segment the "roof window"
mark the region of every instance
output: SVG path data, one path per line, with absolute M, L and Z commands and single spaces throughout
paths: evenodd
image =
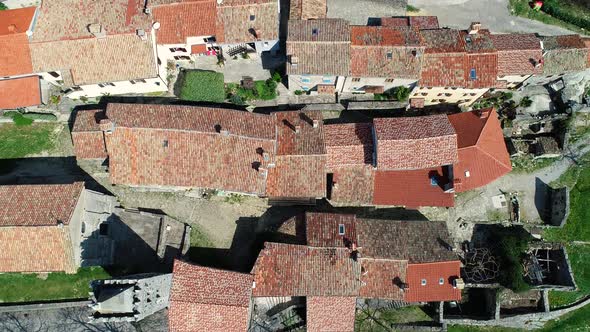
M 256 17 L 255 15 L 250 15 L 250 21 L 255 21 Z
M 312 31 L 312 36 L 317 36 L 318 34 L 318 30 L 317 28 L 313 28 Z
M 439 278 L 439 285 L 443 285 L 444 283 L 444 278 Z
M 427 280 L 426 279 L 422 279 L 421 281 L 421 285 L 424 286 L 426 286 L 427 282 Z
M 392 60 L 393 56 L 393 53 L 391 52 L 387 52 L 387 60 Z
M 340 235 L 344 235 L 345 233 L 345 225 L 343 224 L 339 224 L 338 229 L 339 236 Z
M 168 140 L 164 140 L 163 143 L 163 147 L 166 148 L 167 148 L 169 144 Z
M 431 178 L 430 176 L 430 182 L 431 186 L 437 186 L 438 184 L 438 182 L 436 176 L 432 176 Z

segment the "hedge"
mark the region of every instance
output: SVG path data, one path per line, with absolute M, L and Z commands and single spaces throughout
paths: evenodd
M 542 11 L 556 18 L 561 20 L 575 25 L 586 30 L 590 30 L 590 19 L 573 14 L 572 7 L 560 5 L 556 0 L 546 0 L 542 7 Z

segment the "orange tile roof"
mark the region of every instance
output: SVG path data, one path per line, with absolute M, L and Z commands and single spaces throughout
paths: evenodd
M 23 107 L 33 106 L 41 104 L 41 96 L 39 78 L 37 75 L 23 78 L 4 80 L 0 80 L 0 109 L 13 109 Z
M 357 217 L 353 214 L 319 213 L 308 212 L 305 215 L 306 234 L 307 238 L 307 244 L 314 247 L 343 247 L 350 246 L 350 243 L 356 239 L 357 235 L 355 230 L 356 218 Z M 344 225 L 344 235 L 339 234 L 339 225 Z
M 505 143 L 502 130 L 496 112 L 493 108 L 449 115 L 449 119 L 457 132 L 459 147 L 459 161 L 454 167 L 455 189 L 458 192 L 474 189 L 488 184 L 511 171 L 511 161 Z M 469 171 L 469 177 L 466 176 Z
M 72 249 L 67 228 L 60 228 L 56 226 L 39 226 L 37 227 L 0 227 L 0 272 L 51 272 L 64 271 L 70 273 L 75 272 Z M 19 204 L 12 204 L 11 207 L 15 207 Z
M 401 287 L 392 281 L 399 279 L 402 283 L 405 279 L 408 262 L 405 260 L 375 259 L 367 258 L 361 258 L 361 279 L 363 286 L 361 287 L 359 296 L 363 298 L 377 298 L 402 301 L 405 297 Z
M 0 35 L 0 77 L 28 74 L 32 73 L 33 69 L 31 55 L 28 38 L 25 33 L 16 33 L 18 34 Z
M 442 167 L 436 168 L 401 171 L 376 171 L 374 181 L 373 204 L 378 205 L 404 206 L 413 208 L 425 206 L 433 206 L 452 207 L 454 204 L 454 195 L 451 193 L 445 193 L 441 185 L 444 185 L 443 180 L 439 181 L 439 185 L 432 186 L 430 178 L 433 176 L 443 179 L 445 172 Z
M 307 297 L 307 325 L 306 327 L 308 332 L 350 332 L 354 331 L 356 307 L 356 297 Z
M 408 288 L 405 292 L 404 300 L 407 302 L 427 302 L 461 300 L 461 290 L 453 287 L 452 283 L 454 279 L 460 278 L 460 261 L 456 261 L 415 264 L 409 264 L 407 270 L 406 283 L 408 284 Z M 427 282 L 424 286 L 422 282 L 424 280 Z
M 27 7 L 25 8 L 6 10 L 0 11 L 0 35 L 8 35 L 18 33 L 22 33 L 26 32 L 29 28 L 33 19 L 37 7 Z
M 185 44 L 187 37 L 208 36 L 216 35 L 216 2 L 213 0 L 206 0 L 184 3 L 177 3 L 168 5 L 158 6 L 152 9 L 154 20 L 160 23 L 160 27 L 156 32 L 156 39 L 158 44 Z

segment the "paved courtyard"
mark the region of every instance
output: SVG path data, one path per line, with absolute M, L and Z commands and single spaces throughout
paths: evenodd
M 369 18 L 374 18 L 392 16 L 402 16 L 406 14 L 407 0 L 327 0 L 328 12 L 327 14 L 329 18 L 343 18 L 356 25 L 366 25 Z

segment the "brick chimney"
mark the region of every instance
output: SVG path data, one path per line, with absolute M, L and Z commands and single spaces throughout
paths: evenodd
M 109 119 L 102 119 L 101 121 L 100 119 L 99 127 L 101 131 L 108 133 L 112 133 L 112 132 L 114 129 L 114 122 L 113 122 Z
M 319 120 L 315 119 L 313 121 L 313 128 L 318 128 L 319 126 Z
M 472 22 L 470 25 L 469 30 L 469 34 L 471 35 L 479 33 L 479 31 L 481 28 L 481 23 L 479 22 Z
M 296 134 L 297 132 L 297 134 L 301 132 L 301 126 L 299 125 L 295 125 L 294 130 Z

